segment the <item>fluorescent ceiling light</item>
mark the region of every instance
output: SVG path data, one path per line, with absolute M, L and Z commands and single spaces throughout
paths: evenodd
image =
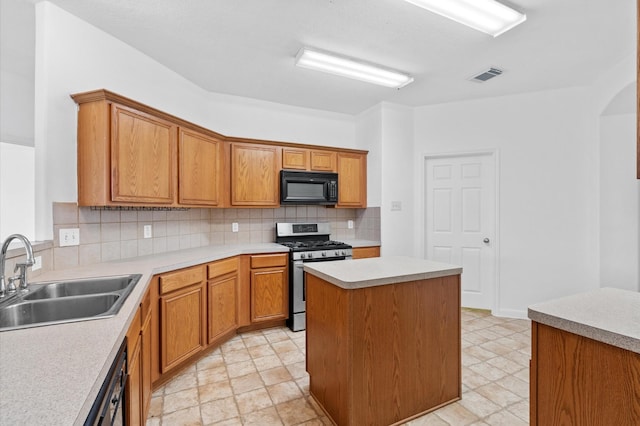
M 516 11 L 494 0 L 404 0 L 408 2 L 455 21 L 491 35 L 495 37 L 518 25 L 526 20 L 526 15 Z
M 357 60 L 345 57 L 341 57 L 334 54 L 303 47 L 296 56 L 295 64 L 300 67 L 311 69 L 367 82 L 393 88 L 402 88 L 415 80 L 409 75 Z

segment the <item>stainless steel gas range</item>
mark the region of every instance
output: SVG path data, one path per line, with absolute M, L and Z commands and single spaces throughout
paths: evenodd
M 289 263 L 289 318 L 286 324 L 294 331 L 300 331 L 306 328 L 305 312 L 306 308 L 306 288 L 303 268 L 304 262 L 318 262 L 350 259 L 352 255 L 352 246 L 342 242 L 330 240 L 331 229 L 329 223 L 276 223 L 276 243 L 282 244 L 290 248 Z

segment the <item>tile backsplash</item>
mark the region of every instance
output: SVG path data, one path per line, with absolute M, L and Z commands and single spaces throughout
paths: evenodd
M 203 246 L 245 243 L 262 243 L 273 242 L 275 238 L 275 222 L 286 222 L 325 221 L 331 223 L 332 239 L 353 239 L 380 240 L 380 207 L 362 209 L 336 209 L 319 206 L 296 206 L 271 209 L 198 209 L 161 211 L 139 210 L 93 210 L 88 207 L 78 207 L 76 203 L 53 203 L 54 240 L 53 245 L 53 269 L 62 269 L 77 266 Z M 59 229 L 80 228 L 79 246 L 60 247 Z M 151 225 L 152 238 L 144 238 L 145 225 Z M 232 232 L 232 223 L 238 223 L 238 232 Z M 349 220 L 354 222 L 354 228 L 348 228 Z

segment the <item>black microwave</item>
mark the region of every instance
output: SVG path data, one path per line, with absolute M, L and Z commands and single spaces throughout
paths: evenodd
M 336 173 L 281 170 L 280 174 L 281 190 L 281 197 L 280 201 L 282 205 L 310 205 L 314 204 L 319 205 L 335 205 L 338 200 L 338 174 Z

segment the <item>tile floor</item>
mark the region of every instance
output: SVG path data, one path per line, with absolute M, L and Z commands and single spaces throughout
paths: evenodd
M 305 332 L 292 333 L 288 328 L 276 328 L 237 336 L 183 372 L 153 394 L 147 426 L 194 425 L 328 425 L 332 424 L 308 395 L 309 378 L 305 370 Z M 529 390 L 530 324 L 528 320 L 509 319 L 493 317 L 486 311 L 462 309 L 463 386 L 462 400 L 407 423 L 408 426 L 473 425 L 510 426 L 527 425 L 529 416 Z

